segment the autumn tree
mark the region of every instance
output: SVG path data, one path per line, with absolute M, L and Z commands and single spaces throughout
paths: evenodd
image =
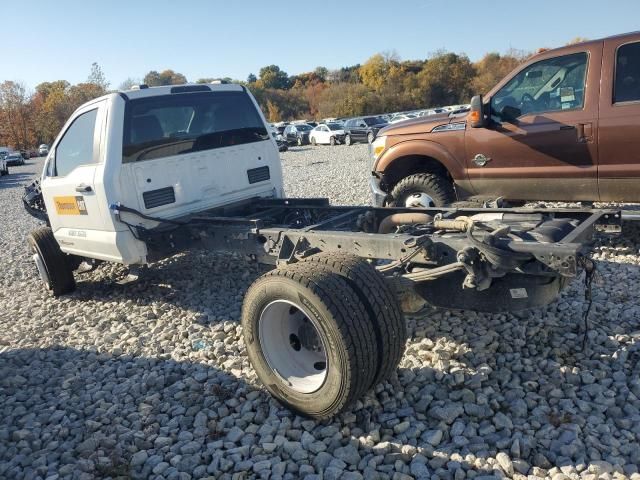
M 95 62 L 93 62 L 91 68 L 89 76 L 86 82 L 88 84 L 92 84 L 100 87 L 103 92 L 106 92 L 110 84 L 107 80 L 100 66 Z
M 585 37 L 578 36 L 576 37 L 575 37 L 566 44 L 568 45 L 572 45 L 585 42 L 589 40 L 589 39 Z
M 267 111 L 267 118 L 269 122 L 277 122 L 281 121 L 281 113 L 278 105 L 269 99 L 266 103 Z
M 515 50 L 511 50 L 504 55 L 494 52 L 486 54 L 481 60 L 475 63 L 476 75 L 472 82 L 472 86 L 473 94 L 485 94 L 490 90 L 503 78 L 526 59 L 527 54 Z
M 0 123 L 3 127 L 2 136 L 3 143 L 8 143 L 17 148 L 26 148 L 31 144 L 34 139 L 34 131 L 32 120 L 30 105 L 30 96 L 24 84 L 12 81 L 5 81 L 0 86 Z
M 418 92 L 414 100 L 421 106 L 437 106 L 457 104 L 469 101 L 472 94 L 472 88 L 471 83 L 475 74 L 475 68 L 466 55 L 460 55 L 449 52 L 439 52 L 428 60 L 425 66 L 416 76 Z
M 318 106 L 318 113 L 320 117 L 335 117 L 354 116 L 375 113 L 378 111 L 378 107 L 377 96 L 369 88 L 362 84 L 344 83 L 336 83 L 328 86 L 322 93 L 319 99 Z
M 139 79 L 135 79 L 131 77 L 130 77 L 121 82 L 118 88 L 118 90 L 130 90 L 133 86 L 138 85 L 142 83 Z
M 38 140 L 45 143 L 51 143 L 75 108 L 69 100 L 68 91 L 70 84 L 65 79 L 52 82 L 44 82 L 36 86 L 36 91 L 33 102 L 36 115 L 35 127 Z

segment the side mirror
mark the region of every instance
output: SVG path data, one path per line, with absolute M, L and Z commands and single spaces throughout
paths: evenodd
M 471 99 L 470 106 L 470 110 L 468 116 L 468 121 L 469 125 L 473 128 L 482 128 L 486 126 L 486 121 L 485 116 L 484 105 L 482 95 L 476 95 Z

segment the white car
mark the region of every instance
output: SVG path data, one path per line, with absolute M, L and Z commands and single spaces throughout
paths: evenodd
M 345 135 L 344 126 L 338 123 L 330 122 L 328 123 L 320 124 L 312 129 L 309 136 L 309 140 L 312 145 L 321 144 L 327 144 L 334 145 L 343 143 Z
M 40 156 L 44 156 L 48 155 L 49 149 L 48 145 L 44 144 L 41 144 L 39 147 L 38 152 Z
M 414 118 L 416 118 L 416 116 L 412 114 L 400 114 L 395 116 L 394 116 L 389 123 L 395 123 L 406 120 Z

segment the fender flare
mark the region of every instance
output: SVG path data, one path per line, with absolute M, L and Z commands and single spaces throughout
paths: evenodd
M 449 153 L 447 149 L 440 144 L 436 142 L 428 140 L 408 140 L 396 144 L 389 148 L 376 162 L 374 166 L 374 171 L 384 173 L 387 169 L 392 168 L 393 163 L 399 158 L 411 156 L 418 156 L 429 157 L 440 163 L 450 174 L 454 181 L 463 180 L 467 180 L 467 177 L 465 165 Z

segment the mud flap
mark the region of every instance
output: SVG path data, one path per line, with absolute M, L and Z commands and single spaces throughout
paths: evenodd
M 474 289 L 463 289 L 462 284 L 466 274 L 462 272 L 456 272 L 433 281 L 423 282 L 415 286 L 415 291 L 431 305 L 444 308 L 470 310 L 493 313 L 522 310 L 541 307 L 553 302 L 568 282 L 565 277 L 557 276 L 536 276 L 511 273 L 499 278 L 494 278 L 491 285 L 487 290 L 481 291 Z

